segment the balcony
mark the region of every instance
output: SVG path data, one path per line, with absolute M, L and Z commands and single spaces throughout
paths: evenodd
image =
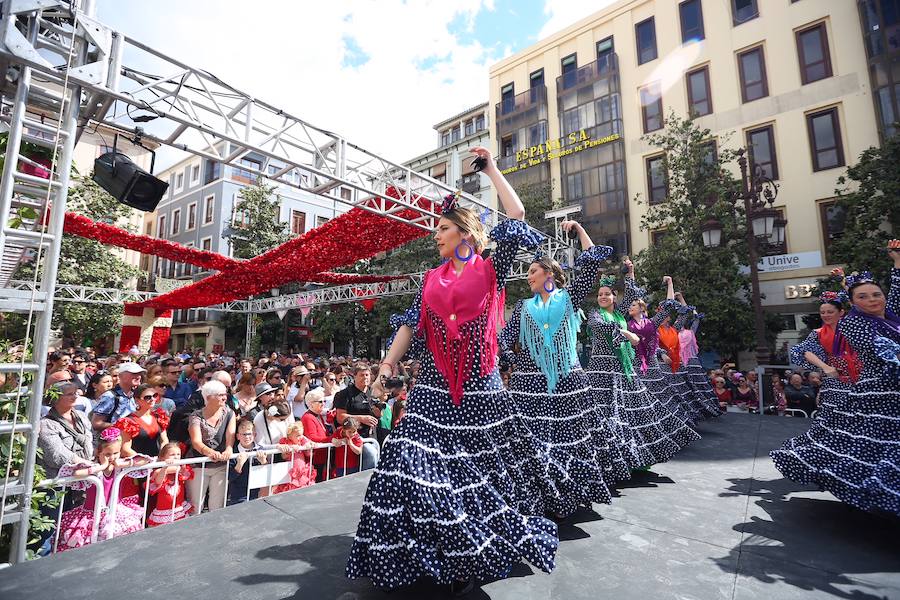
M 502 99 L 496 106 L 496 115 L 498 120 L 527 111 L 530 108 L 541 104 L 546 105 L 547 101 L 547 90 L 545 85 L 540 85 L 525 91 L 512 97 Z
M 617 58 L 615 54 L 608 54 L 599 59 L 582 67 L 559 76 L 556 81 L 557 87 L 557 94 L 559 95 L 568 90 L 578 88 L 595 82 L 607 77 L 617 74 Z

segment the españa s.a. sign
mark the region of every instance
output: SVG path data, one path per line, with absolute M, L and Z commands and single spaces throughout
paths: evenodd
M 550 139 L 540 144 L 515 152 L 516 164 L 500 172 L 505 175 L 516 172 L 542 164 L 550 160 L 556 159 L 621 139 L 620 134 L 613 134 L 597 139 L 591 139 L 583 128 L 577 132 L 573 132 L 562 138 Z

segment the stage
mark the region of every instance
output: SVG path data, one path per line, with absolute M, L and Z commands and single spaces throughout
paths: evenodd
M 802 432 L 808 425 L 803 420 L 732 413 L 698 427 L 704 438 L 665 463 L 621 486 L 614 503 L 577 514 L 560 525 L 561 541 L 556 570 L 549 576 L 522 564 L 506 580 L 485 582 L 467 597 L 501 599 L 742 599 L 789 600 L 835 598 L 900 598 L 900 524 L 850 509 L 825 493 L 804 489 L 781 477 L 766 454 L 784 439 Z M 0 598 L 135 599 L 177 600 L 182 598 L 224 600 L 297 598 L 310 600 L 371 598 L 402 599 L 444 595 L 426 584 L 387 595 L 375 590 L 367 580 L 349 581 L 342 574 L 369 475 L 361 474 L 234 507 L 0 571 Z

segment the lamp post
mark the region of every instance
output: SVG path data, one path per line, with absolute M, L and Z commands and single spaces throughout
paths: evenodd
M 741 177 L 741 188 L 726 198 L 733 204 L 743 200 L 746 218 L 745 240 L 748 248 L 751 283 L 757 361 L 760 365 L 769 363 L 770 355 L 765 336 L 765 322 L 760 289 L 758 264 L 761 244 L 783 244 L 786 222 L 772 207 L 780 186 L 767 176 L 759 165 L 754 165 L 753 174 L 749 173 L 746 152 L 743 148 L 737 151 Z M 722 244 L 722 224 L 713 217 L 704 222 L 700 227 L 704 244 L 707 248 L 715 248 Z

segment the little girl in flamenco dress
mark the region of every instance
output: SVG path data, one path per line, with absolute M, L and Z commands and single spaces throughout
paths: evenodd
M 171 442 L 164 445 L 160 450 L 158 460 L 168 463 L 167 467 L 155 469 L 150 477 L 148 494 L 155 498 L 155 506 L 147 521 L 148 527 L 155 527 L 183 519 L 190 514 L 193 507 L 191 503 L 185 500 L 185 484 L 195 476 L 191 465 L 174 465 L 173 463 L 181 459 L 181 449 L 178 443 Z

